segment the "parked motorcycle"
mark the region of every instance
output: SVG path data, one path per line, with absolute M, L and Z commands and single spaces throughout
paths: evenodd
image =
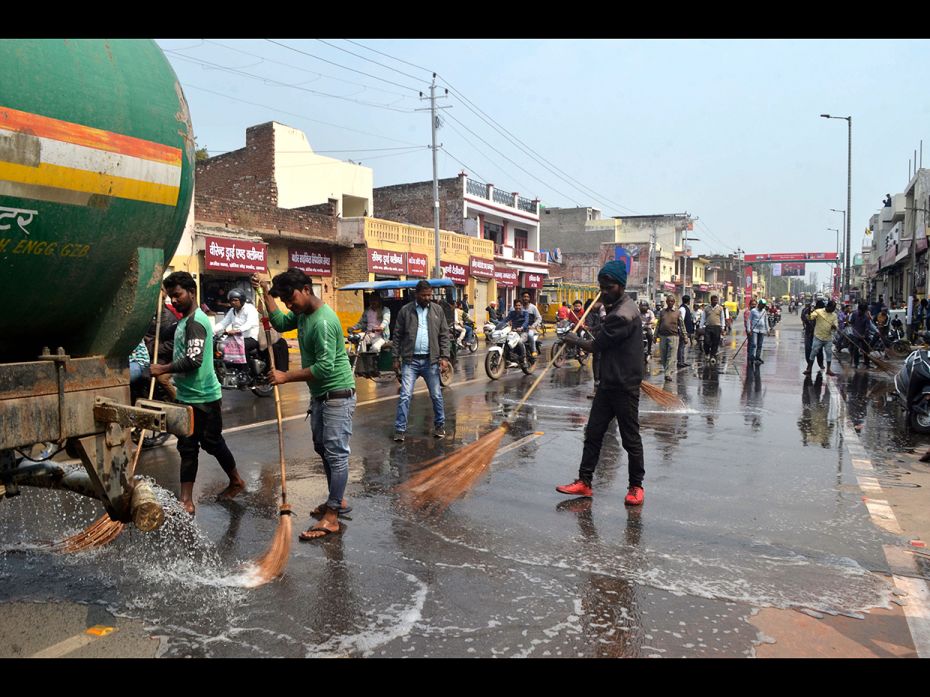
M 922 434 L 930 434 L 930 351 L 922 349 L 913 352 L 908 356 L 900 370 L 895 377 L 894 382 L 896 393 L 907 412 L 909 427 L 916 432 Z
M 579 366 L 583 366 L 588 358 L 589 353 L 581 349 L 575 344 L 563 344 L 562 337 L 572 330 L 572 324 L 566 320 L 562 320 L 557 323 L 556 329 L 557 339 L 553 344 L 550 351 L 550 359 L 553 363 L 554 367 L 561 368 L 567 360 L 578 360 Z M 582 333 L 583 338 L 590 338 L 583 333 Z M 559 350 L 564 345 L 564 347 L 559 355 Z
M 526 374 L 532 373 L 535 368 L 536 360 L 527 349 L 524 338 L 517 332 L 507 327 L 491 331 L 490 345 L 485 361 L 485 371 L 489 378 L 493 380 L 499 379 L 513 363 L 517 365 Z M 537 338 L 537 350 L 541 348 L 539 340 Z
M 261 351 L 257 349 L 247 352 L 245 363 L 232 363 L 224 360 L 226 338 L 222 335 L 214 335 L 214 368 L 218 379 L 223 389 L 236 389 L 241 390 L 250 389 L 257 397 L 267 397 L 273 395 L 274 387 L 269 381 L 270 367 L 264 358 Z

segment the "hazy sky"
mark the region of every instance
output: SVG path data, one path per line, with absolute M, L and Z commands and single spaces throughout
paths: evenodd
M 930 168 L 930 91 L 923 88 L 930 42 L 919 40 L 354 40 L 252 40 L 160 40 L 185 89 L 198 142 L 214 153 L 243 147 L 246 127 L 274 119 L 305 131 L 313 150 L 373 167 L 376 186 L 431 179 L 429 119 L 416 92 L 427 93 L 431 70 L 458 94 L 445 99 L 439 161 L 441 177 L 453 176 L 463 168 L 473 177 L 553 206 L 595 206 L 609 215 L 687 212 L 698 217 L 696 251 L 729 252 L 739 246 L 748 252 L 833 251 L 842 216 L 828 210 L 846 208 L 847 124 L 818 115 L 852 116 L 852 247 L 857 253 L 870 215 L 880 208 L 884 194 L 901 192 L 907 183 L 908 161 L 926 138 Z M 824 277 L 828 268 L 811 266 Z

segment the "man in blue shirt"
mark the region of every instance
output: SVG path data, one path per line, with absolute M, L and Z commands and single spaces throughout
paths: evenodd
M 422 376 L 427 383 L 434 410 L 434 437 L 443 438 L 446 434 L 444 427 L 445 419 L 439 368 L 448 369 L 451 343 L 449 326 L 445 314 L 438 303 L 431 302 L 432 288 L 428 282 L 424 280 L 418 283 L 415 290 L 415 301 L 401 308 L 395 325 L 394 340 L 396 354 L 395 369 L 401 376 L 401 390 L 395 421 L 394 441 L 403 442 L 405 438 L 410 403 L 414 385 L 418 377 Z

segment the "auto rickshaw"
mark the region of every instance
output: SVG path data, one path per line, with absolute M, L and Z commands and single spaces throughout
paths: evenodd
M 358 351 L 362 333 L 350 334 L 347 338 L 347 352 L 355 376 L 375 379 L 392 375 L 399 383 L 401 376 L 394 369 L 394 346 L 392 341 L 385 341 L 379 352 Z M 338 289 L 340 291 L 361 291 L 371 294 L 380 294 L 383 303 L 391 312 L 391 320 L 390 329 L 393 334 L 397 315 L 401 307 L 412 300 L 412 293 L 421 279 L 363 282 L 353 283 Z M 457 364 L 457 348 L 454 334 L 450 322 L 450 348 L 451 358 L 449 368 L 440 370 L 440 382 L 443 387 L 449 386 L 453 381 L 454 369 Z M 426 279 L 432 288 L 438 289 L 455 287 L 453 281 L 447 278 L 441 279 Z

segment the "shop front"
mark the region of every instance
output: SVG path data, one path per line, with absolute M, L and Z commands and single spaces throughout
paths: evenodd
M 505 314 L 513 307 L 513 303 L 516 298 L 519 276 L 519 272 L 511 268 L 499 264 L 495 264 L 495 268 L 494 277 L 496 282 L 498 298 L 498 309 Z
M 543 287 L 546 277 L 545 275 L 539 273 L 523 272 L 520 275 L 520 296 L 522 297 L 523 293 L 529 293 L 532 302 L 537 303 L 539 292 Z
M 201 308 L 210 315 L 223 316 L 230 308 L 227 298 L 228 293 L 234 289 L 240 290 L 254 303 L 253 291 L 249 279 L 252 273 L 267 273 L 268 245 L 264 242 L 240 238 L 226 238 L 207 236 L 204 239 L 203 263 L 198 284 Z
M 468 294 L 471 307 L 470 316 L 479 324 L 483 324 L 484 312 L 489 300 L 494 299 L 492 286 L 494 280 L 495 272 L 495 265 L 494 260 L 473 256 L 470 259 L 469 269 L 472 280 L 472 292 Z

